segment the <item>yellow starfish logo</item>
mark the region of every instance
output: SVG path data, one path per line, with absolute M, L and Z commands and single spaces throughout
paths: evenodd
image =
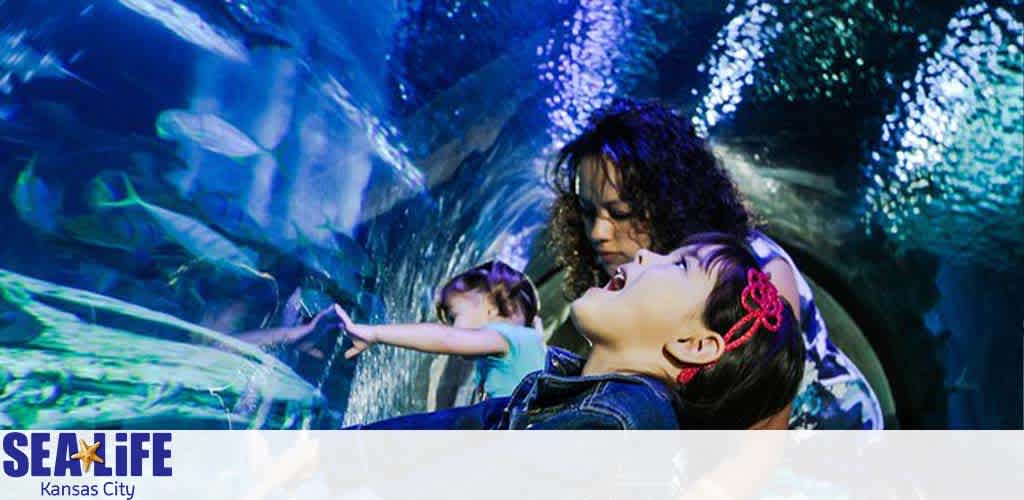
M 71 456 L 70 458 L 80 460 L 84 465 L 84 472 L 88 472 L 92 463 L 93 462 L 104 463 L 104 459 L 96 454 L 97 451 L 100 446 L 99 442 L 94 443 L 91 445 L 87 445 L 85 441 L 79 438 L 79 451 Z

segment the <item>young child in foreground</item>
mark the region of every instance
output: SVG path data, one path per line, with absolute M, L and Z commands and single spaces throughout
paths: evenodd
M 592 288 L 571 304 L 572 320 L 592 344 L 591 356 L 586 360 L 552 347 L 543 370 L 528 375 L 509 397 L 495 398 L 473 406 L 396 418 L 358 427 L 368 429 L 650 429 L 705 428 L 736 429 L 783 426 L 803 373 L 804 345 L 791 309 L 759 268 L 747 244 L 729 235 L 708 232 L 688 238 L 683 247 L 665 256 L 642 250 L 630 264 L 623 265 L 604 288 Z
M 344 355 L 350 359 L 374 344 L 385 344 L 432 353 L 459 355 L 476 359 L 476 400 L 509 396 L 525 375 L 544 368 L 545 346 L 541 334 L 533 325 L 538 313 L 539 301 L 536 289 L 525 275 L 500 261 L 491 261 L 471 269 L 453 278 L 440 290 L 437 305 L 438 318 L 443 324 L 434 323 L 375 325 L 354 323 L 339 305 L 334 307 L 354 345 Z

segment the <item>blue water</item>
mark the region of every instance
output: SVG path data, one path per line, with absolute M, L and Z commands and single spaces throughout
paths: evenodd
M 0 0 L 0 187 L 0 221 L 9 240 L 0 250 L 7 292 L 0 358 L 19 365 L 0 373 L 0 426 L 79 425 L 39 417 L 41 410 L 95 404 L 134 407 L 139 419 L 96 426 L 326 426 L 367 421 L 426 408 L 430 356 L 378 347 L 353 362 L 332 357 L 343 340 L 330 333 L 319 340 L 326 361 L 285 349 L 265 355 L 224 344 L 239 331 L 293 323 L 331 302 L 343 303 L 358 321 L 431 320 L 433 287 L 458 270 L 495 256 L 525 268 L 543 231 L 549 199 L 542 174 L 552 152 L 575 133 L 592 111 L 619 95 L 660 99 L 693 116 L 772 233 L 806 260 L 806 271 L 852 310 L 883 360 L 906 424 L 930 427 L 1021 427 L 1021 329 L 1014 301 L 1024 261 L 1024 90 L 1021 2 L 822 2 L 791 0 L 718 2 L 600 1 L 383 2 L 155 0 Z M 115 390 L 105 372 L 161 342 L 195 345 L 228 372 L 182 365 L 184 385 L 141 375 L 182 360 L 162 349 L 126 372 Z M 95 362 L 96 369 L 53 370 L 24 360 L 52 353 L 73 332 L 132 348 Z M 110 206 L 128 194 L 127 179 L 145 205 Z M 185 235 L 167 229 L 167 216 L 200 229 Z M 978 283 L 989 283 L 998 301 L 976 301 Z M 186 336 L 157 312 L 202 329 Z M 75 289 L 97 293 L 76 302 L 61 299 Z M 40 396 L 8 397 L 21 386 Z

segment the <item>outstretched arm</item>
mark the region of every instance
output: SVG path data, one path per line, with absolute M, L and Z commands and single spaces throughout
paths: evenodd
M 354 346 L 344 353 L 346 358 L 352 358 L 375 343 L 382 343 L 416 350 L 424 352 L 473 356 L 508 353 L 509 347 L 508 342 L 496 331 L 489 329 L 472 330 L 431 323 L 384 325 L 367 325 L 354 323 L 340 306 L 335 305 L 335 310 L 342 321 L 343 326 L 353 339 Z

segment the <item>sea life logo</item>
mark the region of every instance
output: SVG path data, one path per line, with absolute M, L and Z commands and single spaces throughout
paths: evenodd
M 113 432 L 113 440 L 108 439 L 107 433 L 97 432 L 87 439 L 71 432 L 7 432 L 2 435 L 2 451 L 0 468 L 4 476 L 12 478 L 34 477 L 40 479 L 40 497 L 97 496 L 135 498 L 136 486 L 127 481 L 112 479 L 148 476 L 169 478 L 172 474 L 171 461 L 171 434 L 156 432 Z M 113 478 L 105 482 L 72 482 L 76 477 Z

